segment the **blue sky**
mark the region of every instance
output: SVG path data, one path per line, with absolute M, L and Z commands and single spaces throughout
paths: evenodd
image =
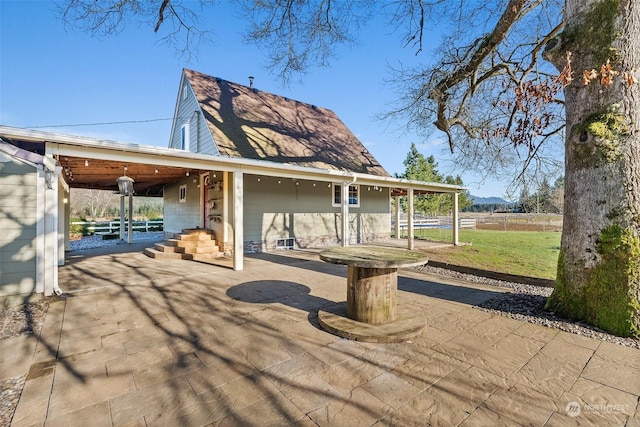
M 426 142 L 417 136 L 399 131 L 398 124 L 380 121 L 376 116 L 387 111 L 397 95 L 384 82 L 388 75 L 388 65 L 415 64 L 429 57 L 423 54 L 417 59 L 412 49 L 403 49 L 399 38 L 390 34 L 390 29 L 374 22 L 362 33 L 358 45 L 340 49 L 330 68 L 314 69 L 287 88 L 265 69 L 265 56 L 258 48 L 242 43 L 243 22 L 220 6 L 221 11 L 202 20 L 213 29 L 215 44 L 202 46 L 198 58 L 188 61 L 175 55 L 173 48 L 160 43 L 151 28 L 132 22 L 119 34 L 100 38 L 66 27 L 56 16 L 54 1 L 14 1 L 0 0 L 0 124 L 95 137 L 126 142 L 167 147 L 171 120 L 174 111 L 181 69 L 186 67 L 241 84 L 248 84 L 248 76 L 255 76 L 254 86 L 262 90 L 325 107 L 334 111 L 391 174 L 404 171 L 403 162 L 413 141 L 424 155 L 435 155 L 442 174 L 460 174 L 472 194 L 479 196 L 503 196 L 506 184 L 488 180 L 482 183 L 476 175 L 455 168 L 449 161 L 448 147 L 437 134 Z M 60 125 L 122 122 L 154 120 L 141 123 L 65 127 Z M 437 42 L 439 36 L 431 33 L 426 40 Z M 425 52 L 434 47 L 426 45 Z

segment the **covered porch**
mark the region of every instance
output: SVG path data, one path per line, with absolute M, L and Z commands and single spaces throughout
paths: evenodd
M 385 189 L 396 198 L 396 219 L 399 215 L 398 197 L 404 196 L 408 197 L 409 218 L 412 218 L 413 198 L 415 194 L 432 193 L 449 193 L 454 200 L 453 243 L 458 244 L 457 193 L 464 188 L 452 185 L 415 181 L 335 170 L 322 169 L 249 159 L 214 156 L 184 151 L 93 139 L 86 137 L 58 134 L 0 126 L 0 136 L 28 150 L 38 151 L 58 164 L 53 181 L 55 185 L 46 191 L 57 192 L 58 196 L 48 199 L 45 215 L 49 234 L 58 236 L 57 244 L 52 244 L 45 255 L 52 261 L 47 264 L 51 270 L 65 264 L 65 251 L 69 246 L 69 187 L 84 188 L 118 191 L 117 179 L 125 175 L 133 179 L 135 195 L 160 196 L 164 185 L 187 177 L 200 185 L 206 176 L 219 176 L 222 184 L 223 215 L 220 240 L 229 246 L 234 270 L 239 271 L 244 268 L 244 223 L 245 219 L 244 176 L 265 177 L 306 182 L 314 186 L 319 183 L 340 185 L 342 190 L 340 213 L 340 241 L 343 246 L 349 245 L 349 187 L 354 184 Z M 51 295 L 58 287 L 58 283 L 46 282 L 44 288 L 45 295 Z M 415 247 L 410 219 L 407 246 L 410 250 Z M 190 227 L 206 227 L 205 215 L 201 215 Z M 201 198 L 201 213 L 206 201 Z

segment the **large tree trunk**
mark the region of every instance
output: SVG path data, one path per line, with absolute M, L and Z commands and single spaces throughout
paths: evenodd
M 544 55 L 560 69 L 566 64 L 565 53 L 570 51 L 575 80 L 565 88 L 566 114 L 564 226 L 555 288 L 546 306 L 561 315 L 582 320 L 615 334 L 624 336 L 638 335 L 640 331 L 640 172 L 640 84 L 628 84 L 622 72 L 635 73 L 634 67 L 640 68 L 640 3 L 636 0 L 565 0 L 565 30 L 559 37 L 559 42 L 549 44 Z M 601 81 L 600 69 L 608 60 L 615 70 L 620 72 L 609 85 Z M 598 69 L 598 78 L 585 86 L 582 80 L 583 70 Z

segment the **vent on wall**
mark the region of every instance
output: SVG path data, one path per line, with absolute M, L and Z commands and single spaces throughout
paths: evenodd
M 277 239 L 276 244 L 276 250 L 290 250 L 294 249 L 294 238 L 284 238 L 282 239 Z

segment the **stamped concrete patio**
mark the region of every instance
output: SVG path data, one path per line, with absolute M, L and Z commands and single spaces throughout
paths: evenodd
M 246 258 L 244 272 L 186 261 L 156 260 L 145 257 L 134 244 L 128 247 L 136 252 L 70 254 L 69 264 L 60 269 L 60 285 L 71 296 L 51 303 L 40 338 L 22 336 L 0 342 L 2 355 L 1 378 L 29 374 L 13 420 L 13 426 L 134 426 L 275 425 L 392 426 L 453 425 L 474 426 L 517 425 L 601 425 L 640 426 L 640 351 L 497 316 L 472 307 L 503 290 L 405 270 L 399 272 L 399 304 L 421 313 L 428 325 L 423 335 L 409 342 L 397 344 L 370 344 L 341 339 L 318 328 L 317 309 L 329 309 L 346 298 L 345 267 L 320 262 L 316 253 L 295 251 L 256 255 Z

